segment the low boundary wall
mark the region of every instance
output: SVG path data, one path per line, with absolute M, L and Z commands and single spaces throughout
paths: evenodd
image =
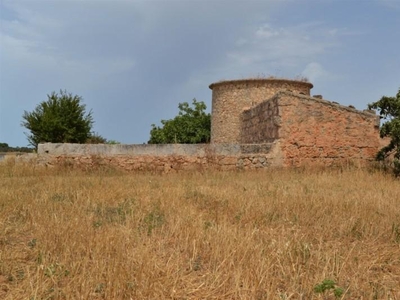
M 107 165 L 128 171 L 139 170 L 152 170 L 166 172 L 177 170 L 216 169 L 226 170 L 245 169 L 256 169 L 281 165 L 278 143 L 254 144 L 175 144 L 151 145 L 147 144 L 137 145 L 130 145 L 82 144 L 55 144 L 47 143 L 38 145 L 38 155 L 41 162 L 50 165 L 65 164 L 72 165 L 83 168 L 88 168 L 101 165 Z

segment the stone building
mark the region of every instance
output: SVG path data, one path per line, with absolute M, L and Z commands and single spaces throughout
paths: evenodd
M 366 110 L 360 111 L 351 106 L 344 106 L 337 103 L 325 100 L 320 95 L 311 96 L 312 83 L 302 81 L 279 79 L 245 79 L 239 80 L 221 81 L 210 85 L 212 92 L 212 118 L 211 143 L 240 144 L 265 144 L 275 148 L 275 164 L 286 166 L 294 166 L 315 163 L 327 165 L 345 160 L 366 161 L 373 159 L 380 146 L 379 129 L 379 118 L 374 111 Z

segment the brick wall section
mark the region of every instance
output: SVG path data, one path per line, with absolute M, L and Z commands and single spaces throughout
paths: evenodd
M 380 148 L 379 127 L 379 118 L 374 111 L 360 111 L 328 101 L 291 93 L 281 92 L 279 96 L 279 112 L 283 121 L 279 130 L 280 145 L 283 157 L 283 166 L 293 166 L 318 164 L 329 165 L 348 161 L 364 163 L 373 159 Z
M 286 90 L 307 95 L 310 95 L 310 91 L 313 86 L 311 83 L 299 81 L 278 79 L 247 79 L 243 80 L 239 80 L 223 81 L 214 83 L 209 86 L 212 91 L 212 115 L 211 143 L 239 143 L 241 132 L 241 114 L 244 108 L 250 108 L 262 102 L 271 97 L 281 90 Z
M 167 172 L 183 170 L 201 170 L 214 169 L 221 170 L 254 169 L 266 168 L 281 165 L 279 151 L 275 144 L 260 144 L 254 145 L 250 144 L 244 145 L 233 144 L 217 145 L 204 144 L 192 145 L 179 144 L 157 145 L 102 145 L 66 144 L 48 144 L 39 144 L 38 151 L 39 161 L 43 164 L 50 165 L 66 165 L 86 169 L 102 166 L 109 166 L 128 171 L 144 170 L 151 171 Z

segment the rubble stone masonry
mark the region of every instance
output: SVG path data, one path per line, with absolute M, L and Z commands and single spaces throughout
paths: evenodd
M 66 165 L 84 169 L 102 166 L 109 166 L 128 171 L 157 171 L 165 173 L 182 170 L 205 170 L 210 169 L 225 170 L 248 169 L 257 169 L 277 166 L 281 163 L 275 159 L 280 156 L 277 153 L 278 149 L 275 144 L 220 144 L 216 145 L 210 144 L 199 144 L 195 145 L 185 144 L 147 145 L 127 145 L 57 144 L 47 143 L 38 145 L 38 154 L 40 162 L 49 166 L 58 165 Z
M 261 143 L 279 140 L 279 145 L 282 157 L 282 166 L 316 165 L 314 164 L 331 165 L 351 161 L 355 163 L 361 163 L 373 160 L 381 145 L 381 140 L 379 136 L 379 118 L 374 111 L 359 111 L 353 108 L 340 105 L 336 103 L 321 99 L 288 92 L 280 92 L 272 98 L 242 113 L 241 143 Z
M 241 120 L 240 143 L 259 143 L 272 142 L 279 139 L 279 129 L 282 125 L 282 119 L 280 115 L 279 102 L 280 102 L 279 93 L 267 101 L 262 102 L 258 105 L 254 107 L 243 110 L 241 116 Z

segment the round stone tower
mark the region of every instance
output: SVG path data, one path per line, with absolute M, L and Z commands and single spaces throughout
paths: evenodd
M 212 83 L 209 87 L 212 91 L 212 106 L 211 129 L 211 143 L 232 143 L 230 144 L 240 143 L 241 114 L 244 109 L 254 106 L 270 98 L 278 92 L 284 90 L 305 95 L 310 96 L 310 91 L 313 86 L 311 83 L 303 81 L 280 79 L 271 79 L 253 79 L 233 80 L 223 81 Z

